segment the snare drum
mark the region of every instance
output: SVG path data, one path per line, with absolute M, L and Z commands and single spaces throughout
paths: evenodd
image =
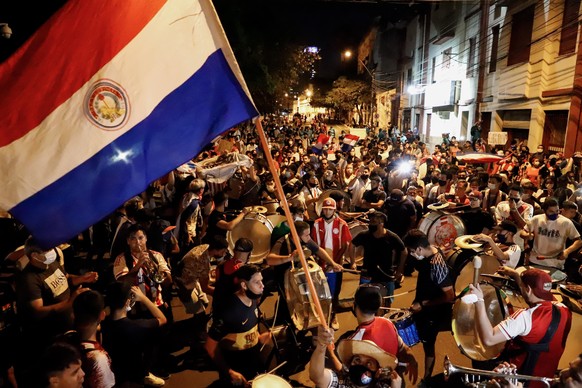
M 349 230 L 353 240 L 356 236 L 361 233 L 368 231 L 368 225 L 359 221 L 353 221 L 348 224 Z M 355 258 L 356 265 L 361 265 L 363 260 L 364 250 L 363 246 L 358 247 L 351 245 L 350 249 L 352 249 L 353 254 Z
M 466 235 L 466 229 L 464 223 L 458 216 L 440 211 L 432 211 L 423 216 L 419 223 L 418 228 L 419 229 L 426 234 L 430 243 L 441 247 L 446 251 L 451 250 L 454 246 L 454 240 L 459 236 Z
M 272 374 L 262 374 L 255 377 L 252 381 L 252 388 L 290 388 L 292 387 L 287 381 L 280 377 L 276 375 Z
M 240 238 L 249 238 L 253 243 L 253 250 L 250 259 L 250 263 L 259 263 L 270 253 L 270 240 L 273 229 L 273 225 L 269 219 L 263 214 L 249 213 L 240 223 L 235 226 L 233 230 L 227 233 L 227 238 L 230 248 L 234 249 L 235 242 Z
M 419 335 L 414 321 L 411 312 L 406 310 L 402 310 L 398 311 L 394 311 L 390 313 L 385 315 L 384 317 L 390 320 L 395 326 L 397 330 L 399 335 L 402 339 L 405 344 L 410 347 L 419 343 L 420 341 Z
M 288 306 L 290 315 L 297 329 L 302 330 L 306 330 L 316 327 L 320 324 L 315 309 L 312 296 L 309 289 L 304 270 L 300 265 L 293 268 L 289 268 L 285 274 L 284 284 L 286 301 Z M 331 310 L 332 297 L 325 274 L 319 265 L 312 261 L 308 261 L 309 272 L 311 276 L 320 304 L 326 319 L 330 316 Z

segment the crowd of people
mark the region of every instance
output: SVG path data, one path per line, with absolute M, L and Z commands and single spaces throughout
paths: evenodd
M 273 339 L 269 331 L 260 331 L 260 305 L 267 295 L 279 294 L 277 320 L 298 331 L 292 316 L 293 304 L 287 302 L 286 275 L 297 260 L 299 248 L 315 260 L 327 279 L 331 300 L 329 328 L 314 327 L 310 377 L 318 387 L 400 386 L 405 373 L 415 384 L 419 373 L 416 360 L 390 320 L 377 316 L 380 307 L 390 307 L 391 297 L 404 278 L 418 271 L 416 295 L 410 308 L 426 355 L 420 384 L 430 387 L 435 359 L 435 343 L 438 332 L 450 330 L 453 303 L 459 290 L 455 290 L 456 269 L 447 261 L 454 241 L 435 242 L 424 220 L 433 213 L 454 212 L 463 222 L 464 233 L 488 248 L 502 268 L 500 274 L 513 278 L 529 305 L 493 327 L 487 319 L 480 286 L 471 287 L 482 344 L 508 343 L 508 359 L 523 374 L 553 377 L 570 331 L 571 311 L 552 298 L 550 274 L 566 274 L 570 282 L 582 284 L 581 260 L 582 153 L 567 157 L 538 147 L 532 154 L 524 141 L 515 140 L 505 146 L 489 147 L 481 137 L 463 143 L 443 135 L 443 143 L 430 147 L 411 132 L 402 133 L 396 128 L 369 130 L 365 139 L 337 132 L 322 122 L 297 115 L 290 120 L 269 117 L 263 122 L 269 149 L 262 148 L 256 130 L 247 123 L 233 129 L 191 161 L 154 182 L 139 196 L 131 199 L 110 216 L 96 224 L 71 243 L 76 253 L 83 252 L 86 266 L 79 276 L 67 273 L 62 249 L 41 247 L 33 237 L 28 237 L 18 258 L 15 278 L 19 334 L 14 340 L 20 349 L 6 363 L 4 381 L 15 386 L 88 387 L 163 386 L 170 367 L 167 339 L 173 328 L 172 296 L 177 295 L 192 318 L 191 356 L 207 355 L 219 372 L 219 385 L 243 385 L 267 369 L 260 355 L 263 345 Z M 359 270 L 360 282 L 353 308 L 359 324 L 338 344 L 336 352 L 328 350 L 338 326 L 339 299 L 345 270 Z M 254 261 L 258 242 L 251 232 L 240 231 L 244 221 L 258 213 L 281 214 L 280 201 L 288 202 L 293 219 L 271 225 L 268 253 Z M 220 182 L 205 171 L 204 160 L 235 153 L 246 156 L 247 165 L 226 163 L 233 172 Z M 484 151 L 500 155 L 500 161 L 481 165 L 463 162 L 459 154 Z M 565 375 L 561 384 L 582 384 L 579 358 Z M 295 228 L 302 246 L 297 248 L 289 232 Z M 270 154 L 275 164 L 269 166 L 265 153 Z M 232 241 L 233 230 L 244 236 Z M 531 266 L 520 274 L 514 268 Z M 332 362 L 325 368 L 326 353 Z

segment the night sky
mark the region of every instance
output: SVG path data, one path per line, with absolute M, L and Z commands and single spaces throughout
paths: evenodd
M 341 60 L 341 52 L 346 49 L 355 49 L 376 16 L 381 15 L 394 20 L 408 16 L 409 6 L 384 3 L 366 3 L 314 0 L 213 0 L 228 36 L 232 32 L 229 18 L 224 15 L 233 4 L 244 10 L 244 23 L 253 22 L 256 27 L 275 37 L 279 34 L 290 37 L 295 43 L 320 47 L 322 59 L 318 69 L 319 75 L 325 78 L 334 78 L 340 70 Z M 61 6 L 67 1 L 63 0 L 45 0 L 41 1 L 19 0 L 0 0 L 0 23 L 8 22 L 14 32 L 10 40 L 0 39 L 0 61 L 4 61 L 43 23 Z

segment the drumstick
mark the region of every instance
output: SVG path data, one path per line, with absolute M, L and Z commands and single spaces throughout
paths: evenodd
M 383 299 L 386 299 L 396 297 L 402 296 L 412 292 L 416 291 L 416 288 L 415 288 L 408 291 L 402 293 L 396 294 L 389 296 L 383 297 Z
M 280 297 L 280 295 L 279 295 L 276 301 L 275 310 L 275 312 L 272 325 L 269 331 L 271 334 L 272 336 L 273 328 L 275 327 L 276 321 L 277 316 L 278 312 Z M 264 342 L 260 349 L 260 352 L 262 352 L 267 343 L 268 342 Z
M 270 371 L 265 374 L 272 374 L 273 372 L 281 367 L 287 363 L 287 361 L 284 361 L 276 367 Z M 253 379 L 254 380 L 249 380 L 248 382 L 249 384 L 253 382 L 255 380 Z
M 403 311 L 407 309 L 396 308 L 384 307 L 380 307 L 381 310 L 386 310 L 399 311 Z
M 345 268 L 341 271 L 343 272 L 355 274 L 361 274 L 361 271 L 350 269 Z

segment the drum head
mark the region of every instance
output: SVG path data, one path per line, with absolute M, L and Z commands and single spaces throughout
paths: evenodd
M 481 342 L 476 328 L 475 313 L 475 305 L 465 303 L 459 298 L 455 303 L 453 309 L 453 314 L 452 327 L 454 339 L 462 353 L 474 360 L 481 361 L 489 360 L 498 356 L 504 348 L 505 343 L 498 344 L 493 346 L 486 346 Z M 487 284 L 481 284 L 487 309 L 487 316 L 493 327 L 501 322 L 508 314 L 508 311 L 505 292 L 500 289 Z M 461 293 L 463 294 L 468 291 L 468 287 Z
M 313 301 L 303 268 L 295 266 L 295 269 L 289 268 L 285 275 L 285 295 L 290 315 L 298 330 L 305 330 L 319 326 L 319 323 Z M 331 302 L 332 296 L 324 273 L 319 265 L 312 261 L 308 261 L 309 271 L 322 309 L 326 320 L 331 312 Z
M 461 254 L 456 258 L 460 261 L 453 264 L 456 266 L 453 266 L 456 278 L 455 282 L 455 290 L 458 296 L 469 284 L 473 283 L 475 267 L 472 260 L 475 255 L 475 252 L 471 250 L 460 250 Z M 479 254 L 482 262 L 482 265 L 479 272 L 481 274 L 495 274 L 500 265 L 500 264 L 494 256 L 489 255 Z M 457 249 L 452 252 L 459 252 Z M 451 255 L 450 259 L 454 258 Z
M 431 244 L 442 247 L 446 251 L 453 249 L 455 239 L 459 236 L 466 235 L 466 230 L 465 225 L 461 219 L 455 215 L 437 211 L 433 211 L 425 215 L 420 222 L 418 228 L 426 234 Z
M 235 242 L 240 238 L 249 238 L 253 243 L 253 250 L 250 259 L 250 263 L 259 263 L 270 253 L 270 240 L 273 227 L 272 223 L 264 215 L 250 213 L 231 231 L 227 233 L 227 238 L 230 248 L 234 249 Z
M 272 374 L 262 374 L 254 378 L 252 382 L 252 388 L 290 388 L 292 387 L 287 381 L 280 377 L 276 375 Z
M 412 315 L 410 311 L 406 310 L 402 310 L 398 311 L 393 311 L 383 316 L 388 319 L 392 322 L 395 323 L 406 319 Z

